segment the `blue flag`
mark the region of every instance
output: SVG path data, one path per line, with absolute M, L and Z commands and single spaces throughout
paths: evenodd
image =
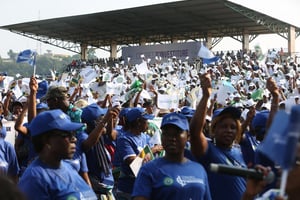
M 216 62 L 219 60 L 219 57 L 214 55 L 213 52 L 210 51 L 207 47 L 202 44 L 201 45 L 201 46 L 199 50 L 198 55 L 198 56 L 203 59 L 202 60 L 203 64 L 208 64 Z
M 262 152 L 264 154 L 272 160 L 276 164 L 280 165 L 282 169 L 286 169 L 287 170 L 291 168 L 293 164 L 294 160 L 296 156 L 296 150 L 299 137 L 300 133 L 300 122 L 299 124 L 300 116 L 300 105 L 292 107 L 291 113 L 290 115 L 283 111 L 278 111 L 275 116 L 266 137 L 258 147 L 258 151 Z
M 29 49 L 25 50 L 19 53 L 17 57 L 17 61 L 16 61 L 17 63 L 24 62 L 28 62 L 31 66 L 35 66 L 36 58 L 36 52 Z
M 205 58 L 202 58 L 203 65 L 204 64 L 208 64 L 216 62 L 219 60 L 219 57 L 217 56 L 214 57 L 209 59 Z

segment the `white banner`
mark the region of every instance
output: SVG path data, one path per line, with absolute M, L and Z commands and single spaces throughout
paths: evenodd
M 107 82 L 106 85 L 106 92 L 107 94 L 111 94 L 120 95 L 122 91 L 123 87 L 123 85 L 119 83 L 115 84 L 116 83 Z
M 160 62 L 167 62 L 169 58 L 175 57 L 183 61 L 192 61 L 197 58 L 197 54 L 198 54 L 201 43 L 199 42 L 187 42 L 185 43 L 173 43 L 169 44 L 153 45 L 145 45 L 139 46 L 123 47 L 122 50 L 122 56 L 124 59 L 128 58 L 125 62 L 129 61 L 131 65 L 140 63 L 142 61 L 141 56 L 142 54 L 146 59 L 150 58 L 151 62 L 155 62 L 158 58 Z
M 158 94 L 158 107 L 162 109 L 173 109 L 171 108 L 175 109 L 178 108 L 179 101 L 178 96 L 179 95 L 166 95 Z

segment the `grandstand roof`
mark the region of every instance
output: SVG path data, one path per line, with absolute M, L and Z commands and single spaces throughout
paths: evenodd
M 148 43 L 177 40 L 183 40 L 205 38 L 208 34 L 212 37 L 239 36 L 246 32 L 251 35 L 277 33 L 287 38 L 285 34 L 291 25 L 282 21 L 226 0 L 190 0 L 188 1 L 180 1 L 118 10 L 66 17 L 43 20 L 23 23 L 3 26 L 1 28 L 48 43 L 53 43 L 50 39 L 72 42 L 76 44 L 84 44 L 99 48 L 109 46 L 113 42 L 119 45 L 139 44 L 142 41 Z M 300 28 L 296 26 L 296 32 L 300 33 Z

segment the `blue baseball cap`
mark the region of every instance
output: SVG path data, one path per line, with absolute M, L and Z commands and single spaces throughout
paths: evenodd
M 259 112 L 257 111 L 251 123 L 252 127 L 255 130 L 259 128 L 259 132 L 255 133 L 259 135 L 260 133 L 261 135 L 265 134 L 266 128 L 267 119 L 268 119 L 270 111 L 268 110 L 263 110 Z
M 140 118 L 147 119 L 145 120 L 153 119 L 154 117 L 154 115 L 146 113 L 145 109 L 140 107 L 133 107 L 135 108 L 131 108 L 125 115 L 125 117 L 128 122 L 132 122 Z
M 225 114 L 229 115 L 233 118 L 236 119 L 240 119 L 241 115 L 241 113 L 240 109 L 237 108 L 232 106 L 228 106 L 228 107 L 218 109 L 214 111 L 212 119 L 214 119 L 216 117 L 221 116 Z
M 82 109 L 82 114 L 81 116 L 82 122 L 89 124 L 93 124 L 94 122 L 94 120 L 98 119 L 98 117 L 105 115 L 107 111 L 107 109 L 101 108 L 98 104 L 94 103 L 91 104 L 83 108 Z
M 131 108 L 129 107 L 127 108 L 122 108 L 119 114 L 119 118 L 125 117 L 127 113 L 128 113 Z
M 35 117 L 31 122 L 29 126 L 29 129 L 32 137 L 37 136 L 49 131 L 54 130 L 70 131 L 74 131 L 82 127 L 83 125 L 82 123 L 78 123 L 74 122 L 71 121 L 69 116 L 65 114 L 62 110 L 58 109 L 53 109 L 55 110 L 50 110 L 42 112 Z
M 174 112 L 164 115 L 161 123 L 161 127 L 162 129 L 165 125 L 169 125 L 171 124 L 176 126 L 182 130 L 189 131 L 189 123 L 186 117 L 182 114 L 175 112 Z
M 46 95 L 48 88 L 48 82 L 45 80 L 44 80 L 38 83 L 38 90 L 36 96 L 37 99 L 41 99 L 42 97 Z
M 193 109 L 193 108 L 188 106 L 184 106 L 184 108 L 183 106 L 180 112 L 182 114 L 185 116 L 190 118 L 193 117 L 194 113 L 195 113 L 195 109 Z
M 46 103 L 40 102 L 42 103 L 38 103 L 36 106 L 37 111 L 39 109 L 49 109 L 48 105 Z

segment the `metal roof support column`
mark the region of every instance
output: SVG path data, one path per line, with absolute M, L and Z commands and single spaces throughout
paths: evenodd
M 289 27 L 288 36 L 288 54 L 293 57 L 294 57 L 295 53 L 295 42 L 296 36 L 295 27 L 291 26 Z
M 113 58 L 117 58 L 117 43 L 116 42 L 112 42 L 110 45 L 110 57 Z
M 210 33 L 208 33 L 206 37 L 206 47 L 209 49 L 213 48 L 212 47 L 212 38 Z
M 81 51 L 81 59 L 83 60 L 87 60 L 87 51 L 88 47 L 87 49 L 87 44 L 82 43 L 81 45 L 80 43 Z
M 249 52 L 249 36 L 248 32 L 244 32 L 243 34 L 242 43 L 242 49 L 246 51 L 247 52 Z
M 178 43 L 178 39 L 176 38 L 172 38 L 171 42 L 174 43 Z
M 145 38 L 141 38 L 139 44 L 141 46 L 142 46 L 146 45 L 146 41 Z

